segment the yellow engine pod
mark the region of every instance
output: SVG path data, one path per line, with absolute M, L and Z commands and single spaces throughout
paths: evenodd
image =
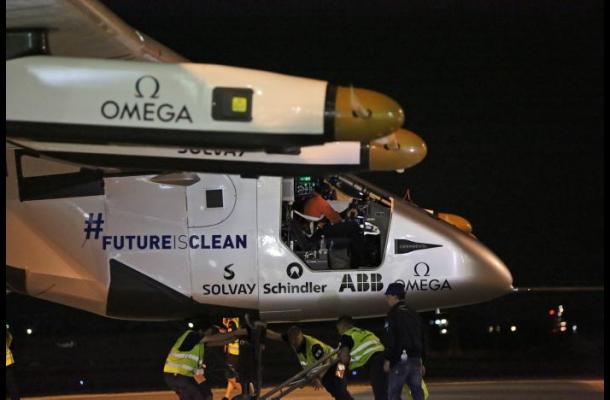
M 335 140 L 342 141 L 359 141 L 365 143 L 384 136 L 402 127 L 404 120 L 404 114 L 400 105 L 395 101 L 386 95 L 366 89 L 345 87 L 338 87 L 336 92 L 335 109 Z M 364 116 L 357 111 L 364 111 Z
M 427 148 L 423 139 L 416 134 L 406 129 L 399 129 L 393 133 L 382 138 L 370 142 L 369 147 L 369 170 L 382 171 L 400 170 L 412 167 L 422 161 L 425 157 L 427 153 Z

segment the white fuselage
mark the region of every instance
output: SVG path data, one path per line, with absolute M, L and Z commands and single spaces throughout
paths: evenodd
M 267 321 L 293 321 L 333 319 L 343 314 L 364 317 L 383 315 L 387 310 L 383 293 L 388 284 L 401 279 L 407 286 L 407 301 L 418 310 L 452 307 L 484 301 L 508 292 L 513 279 L 503 263 L 476 239 L 433 217 L 415 205 L 378 193 L 385 201 L 390 222 L 383 234 L 380 265 L 367 268 L 335 270 L 310 268 L 282 237 L 283 203 L 290 197 L 281 177 L 244 178 L 237 175 L 201 174 L 187 186 L 159 183 L 156 175 L 120 176 L 99 176 L 99 183 L 65 184 L 79 175 L 78 168 L 61 162 L 31 157 L 7 147 L 6 266 L 22 278 L 22 288 L 11 287 L 36 297 L 117 318 L 150 319 L 168 319 L 191 314 L 225 315 L 250 311 Z M 146 309 L 155 304 L 154 290 L 147 301 L 145 289 L 137 288 L 137 281 L 149 281 L 173 298 L 193 304 L 180 313 Z M 135 271 L 136 281 L 121 276 L 127 271 Z

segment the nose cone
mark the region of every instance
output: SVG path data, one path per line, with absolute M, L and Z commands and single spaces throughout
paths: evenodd
M 404 120 L 404 114 L 400 105 L 388 96 L 371 90 L 357 88 L 337 87 L 334 116 L 335 124 L 335 139 L 339 141 L 359 141 L 365 143 L 384 136 L 402 127 Z
M 472 273 L 469 280 L 469 286 L 471 290 L 481 297 L 481 301 L 498 297 L 513 291 L 512 285 L 513 281 L 512 275 L 504 263 L 493 253 L 482 244 L 478 244 L 476 251 L 469 253 L 467 263 L 470 264 Z
M 393 133 L 382 138 L 370 142 L 369 149 L 369 169 L 376 171 L 389 171 L 409 168 L 419 163 L 426 157 L 427 151 L 426 145 L 422 138 L 410 131 L 405 129 L 399 129 Z

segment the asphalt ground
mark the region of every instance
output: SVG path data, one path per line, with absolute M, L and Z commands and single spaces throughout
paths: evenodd
M 566 400 L 570 399 L 589 400 L 604 398 L 604 380 L 580 380 L 558 379 L 556 380 L 499 380 L 477 381 L 427 382 L 430 394 L 429 400 L 465 400 L 476 399 L 499 400 L 517 399 L 526 400 Z M 23 399 L 38 400 L 83 400 L 87 399 L 106 400 L 131 400 L 138 399 L 161 400 L 176 400 L 178 396 L 168 391 L 160 392 L 141 392 L 113 394 L 101 394 L 71 395 L 44 397 L 31 397 Z M 318 400 L 332 399 L 326 392 L 313 390 L 313 388 L 305 388 L 294 391 L 284 398 L 288 400 Z M 350 391 L 356 400 L 372 399 L 372 393 L 369 387 L 362 385 L 350 386 Z M 214 399 L 221 399 L 224 391 L 217 388 L 214 392 Z

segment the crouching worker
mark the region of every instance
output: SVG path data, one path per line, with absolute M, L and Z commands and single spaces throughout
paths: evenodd
M 388 380 L 387 375 L 383 369 L 384 357 L 384 347 L 380 340 L 373 332 L 359 328 L 354 326 L 354 322 L 350 316 L 342 316 L 336 323 L 337 331 L 341 335 L 340 342 L 339 362 L 337 371 L 339 374 L 339 368 L 347 369 L 351 371 L 357 370 L 361 374 L 368 375 L 375 400 L 387 400 L 388 396 L 387 385 Z
M 203 321 L 201 329 L 185 331 L 176 341 L 168 354 L 164 367 L 164 379 L 167 385 L 178 395 L 181 400 L 212 400 L 212 393 L 205 376 L 204 352 L 206 346 L 221 346 L 247 334 L 246 329 L 238 329 L 229 333 L 219 334 L 219 328 Z
M 330 346 L 315 338 L 304 334 L 298 326 L 291 326 L 286 333 L 282 334 L 267 329 L 266 333 L 266 337 L 270 339 L 287 342 L 295 352 L 303 369 L 309 368 L 327 355 L 334 351 Z M 335 368 L 331 367 L 320 377 L 314 379 L 312 384 L 316 390 L 324 387 L 329 394 L 336 400 L 354 400 L 347 389 L 347 384 L 344 378 L 338 377 L 335 373 Z

